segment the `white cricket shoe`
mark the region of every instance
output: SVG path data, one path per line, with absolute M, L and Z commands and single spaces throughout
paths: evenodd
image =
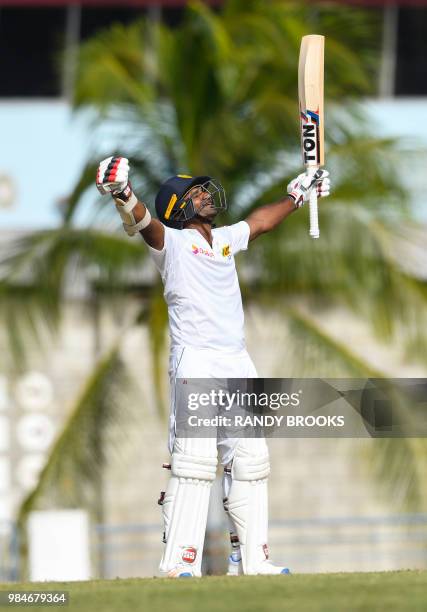
M 291 573 L 289 569 L 285 567 L 281 566 L 276 566 L 270 559 L 266 559 L 261 561 L 256 575 L 279 575 L 281 574 L 286 575 Z M 234 559 L 232 554 L 229 558 L 227 576 L 236 576 L 243 575 L 243 570 L 242 563 L 241 559 Z
M 261 561 L 259 565 L 257 575 L 270 575 L 289 574 L 291 573 L 289 569 L 285 567 L 281 566 L 274 565 L 272 561 L 268 559 L 264 559 L 266 560 Z

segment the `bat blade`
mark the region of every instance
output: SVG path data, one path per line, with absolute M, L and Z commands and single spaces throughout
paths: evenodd
M 324 164 L 324 47 L 325 37 L 320 35 L 307 35 L 302 38 L 300 50 L 298 73 L 298 84 L 300 119 L 302 158 L 307 174 L 313 176 L 320 166 Z M 319 238 L 317 203 L 317 194 L 313 188 L 310 199 L 310 235 L 314 238 Z

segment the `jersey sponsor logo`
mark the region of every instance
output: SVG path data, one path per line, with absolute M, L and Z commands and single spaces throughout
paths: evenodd
M 230 245 L 225 245 L 222 249 L 222 256 L 227 258 L 230 259 L 231 257 Z
M 214 253 L 213 252 L 206 249 L 204 249 L 193 244 L 192 247 L 192 253 L 196 255 L 204 255 L 210 257 L 214 257 Z
M 181 556 L 183 562 L 188 564 L 192 564 L 195 562 L 197 554 L 197 549 L 194 547 L 184 547 L 182 551 Z

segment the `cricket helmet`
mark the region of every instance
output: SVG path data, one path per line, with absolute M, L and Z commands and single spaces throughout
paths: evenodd
M 166 180 L 161 186 L 155 200 L 155 206 L 157 215 L 160 221 L 169 227 L 177 229 L 182 229 L 185 222 L 197 216 L 197 212 L 191 198 L 185 198 L 186 194 L 195 186 L 201 186 L 203 190 L 210 194 L 212 203 L 217 210 L 226 210 L 227 206 L 225 194 L 224 190 L 221 184 L 210 176 L 198 176 L 194 177 L 187 175 L 176 175 Z

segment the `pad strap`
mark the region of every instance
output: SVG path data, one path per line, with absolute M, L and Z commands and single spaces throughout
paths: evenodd
M 196 457 L 189 455 L 174 453 L 172 456 L 171 470 L 173 475 L 186 478 L 197 479 L 201 479 L 211 481 L 215 480 L 216 475 L 217 459 L 212 457 Z

